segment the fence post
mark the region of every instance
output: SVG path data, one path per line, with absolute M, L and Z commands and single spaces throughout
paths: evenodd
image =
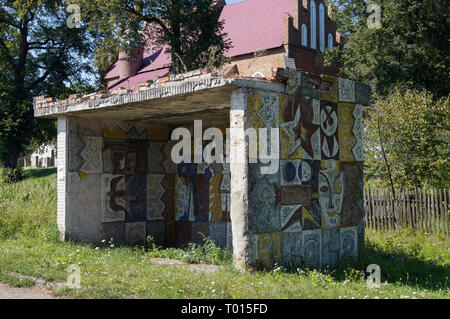
M 419 230 L 419 220 L 418 203 L 417 205 L 418 198 L 417 191 L 417 187 L 415 187 L 414 192 L 414 207 L 415 225 L 415 229 L 418 230 Z

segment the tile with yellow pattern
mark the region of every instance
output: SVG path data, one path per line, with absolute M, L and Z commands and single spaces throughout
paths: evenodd
M 353 129 L 355 121 L 353 115 L 353 111 L 356 104 L 350 103 L 338 103 L 338 135 L 340 151 L 340 161 L 348 162 L 356 160 L 352 151 L 357 142 L 357 140 L 353 133 Z
M 281 263 L 281 245 L 282 241 L 281 240 L 282 236 L 280 231 L 275 233 L 267 233 L 258 235 L 258 256 L 257 261 L 264 266 L 269 267 L 273 266 L 276 263 Z
M 323 75 L 322 78 L 321 88 L 319 96 L 320 96 L 320 100 L 337 103 L 338 101 L 338 78 L 326 75 Z

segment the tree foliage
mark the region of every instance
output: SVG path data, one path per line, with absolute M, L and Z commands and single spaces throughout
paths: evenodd
M 228 49 L 230 44 L 222 30 L 223 22 L 219 21 L 220 9 L 215 0 L 83 0 L 74 2 L 82 4 L 82 16 L 87 23 L 89 29 L 97 34 L 96 59 L 96 64 L 104 73 L 115 62 L 119 51 L 126 49 L 133 49 L 138 46 L 143 46 L 147 45 L 165 49 L 172 56 L 172 67 L 174 72 L 183 72 L 205 67 L 207 62 L 204 58 L 205 54 L 209 54 L 213 50 L 216 55 L 214 66 L 218 67 L 224 62 L 224 52 Z
M 376 93 L 382 96 L 386 96 L 390 94 L 395 86 L 400 85 L 431 92 L 437 98 L 448 95 L 450 91 L 450 84 L 448 80 L 450 72 L 450 1 L 446 0 L 328 0 L 333 7 L 333 18 L 337 21 L 338 29 L 346 38 L 343 50 L 334 49 L 329 51 L 326 58 L 328 62 L 337 61 L 343 66 L 342 72 L 357 80 L 373 84 Z M 371 13 L 367 13 L 368 4 L 377 4 L 381 9 L 381 28 L 369 28 L 367 21 Z
M 372 99 L 373 103 L 365 114 L 366 136 L 366 148 L 365 176 L 368 184 L 386 187 L 405 187 L 422 186 L 449 187 L 449 100 L 450 84 L 448 80 L 450 73 L 450 18 L 449 14 L 450 4 L 449 0 L 327 0 L 333 8 L 332 16 L 337 23 L 338 29 L 344 36 L 344 46 L 342 50 L 335 48 L 326 52 L 326 62 L 338 62 L 342 67 L 341 72 L 353 79 L 371 84 L 373 91 Z M 368 10 L 371 3 L 380 7 L 380 28 L 375 28 L 369 23 L 376 15 L 376 10 Z
M 81 28 L 68 28 L 66 23 L 68 16 L 65 2 L 61 0 L 0 0 L 0 158 L 6 167 L 15 168 L 19 157 L 30 143 L 38 144 L 53 139 L 55 135 L 55 125 L 54 121 L 33 118 L 32 97 L 44 94 L 56 97 L 70 93 L 69 85 L 77 83 L 85 83 L 82 74 L 90 69 L 88 59 L 90 52 L 90 40 L 85 29 Z
M 407 188 L 416 187 L 427 187 L 446 188 L 450 187 L 450 96 L 435 100 L 431 93 L 403 88 L 396 88 L 390 96 L 384 99 L 379 99 L 371 109 L 365 122 L 366 126 L 366 177 L 373 182 L 378 181 L 380 186 L 389 186 L 389 168 L 395 187 Z

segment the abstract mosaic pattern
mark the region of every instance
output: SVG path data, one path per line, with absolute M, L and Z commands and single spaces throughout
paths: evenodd
M 202 243 L 204 235 L 214 237 L 220 246 L 231 248 L 230 191 L 231 187 L 229 165 L 220 164 L 178 165 L 172 162 L 170 154 L 175 141 L 169 141 L 169 129 L 166 125 L 116 121 L 103 121 L 100 125 L 96 122 L 94 128 L 90 130 L 77 122 L 73 122 L 70 137 L 69 168 L 75 183 L 82 185 L 84 179 L 92 174 L 101 174 L 102 200 L 101 205 L 104 236 L 114 237 L 126 244 L 145 244 L 146 236 L 151 236 L 157 245 L 182 246 L 190 242 Z M 264 98 L 270 104 L 279 102 Z
M 262 163 L 248 162 L 248 228 L 252 257 L 268 268 L 275 263 L 291 266 L 303 264 L 313 267 L 320 267 L 346 256 L 357 256 L 362 231 L 363 205 L 362 180 L 363 176 L 362 107 L 370 95 L 368 87 L 349 80 L 326 76 L 310 76 L 291 69 L 286 74 L 287 90 L 279 93 L 249 89 L 246 99 L 245 128 L 278 128 L 280 137 L 279 172 L 269 175 L 261 174 Z M 188 242 L 202 243 L 203 236 L 210 236 L 218 246 L 232 248 L 231 209 L 231 179 L 230 164 L 174 164 L 171 159 L 171 150 L 175 142 L 169 140 L 172 127 L 164 124 L 108 120 L 90 128 L 76 121 L 69 129 L 68 178 L 80 188 L 95 180 L 102 185 L 101 209 L 104 235 L 114 237 L 128 244 L 144 243 L 148 235 L 159 245 L 184 247 Z M 271 137 L 268 129 L 268 141 L 258 138 L 258 151 L 268 144 Z M 223 132 L 228 124 L 220 126 Z
M 348 228 L 341 228 L 340 231 L 340 254 L 341 258 L 344 257 L 353 257 L 357 256 L 357 248 L 358 240 L 357 231 L 356 227 L 352 227 Z
M 288 94 L 281 94 L 269 102 L 265 100 L 264 93 L 253 91 L 247 100 L 248 117 L 250 125 L 256 124 L 255 128 L 273 125 L 268 116 L 273 113 L 272 120 L 278 119 L 280 131 L 280 160 L 278 178 L 258 175 L 254 171 L 256 166 L 249 164 L 249 193 L 251 213 L 249 217 L 249 228 L 252 233 L 258 234 L 258 260 L 269 260 L 268 254 L 271 250 L 271 236 L 280 230 L 282 236 L 281 247 L 283 264 L 297 265 L 301 262 L 318 268 L 324 263 L 335 263 L 343 253 L 355 256 L 358 243 L 356 229 L 363 216 L 362 193 L 362 105 L 355 103 L 367 100 L 367 88 L 350 80 L 325 76 L 321 78 L 302 75 L 299 89 L 287 90 Z M 277 107 L 278 113 L 270 112 L 269 107 Z M 297 77 L 286 82 L 298 84 Z M 332 242 L 323 242 L 324 238 Z
M 304 264 L 309 267 L 322 267 L 322 234 L 320 230 L 312 230 L 310 231 L 304 231 L 302 240 L 303 244 L 303 252 Z
M 264 266 L 269 267 L 276 263 L 281 263 L 281 232 L 272 233 L 260 234 L 258 238 L 258 256 L 257 260 Z

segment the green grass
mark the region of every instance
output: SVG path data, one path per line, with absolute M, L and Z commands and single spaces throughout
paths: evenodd
M 370 232 L 366 234 L 365 249 L 360 261 L 343 261 L 338 267 L 324 269 L 320 271 L 304 269 L 287 271 L 279 267 L 265 272 L 255 270 L 240 274 L 232 268 L 230 253 L 216 247 L 208 240 L 205 247 L 192 246 L 185 250 L 177 249 L 161 249 L 150 244 L 150 249 L 123 247 L 114 247 L 110 242 L 98 247 L 93 245 L 69 242 L 59 243 L 56 222 L 56 185 L 55 170 L 28 170 L 26 179 L 16 184 L 0 184 L 0 282 L 18 286 L 28 286 L 33 284 L 32 280 L 15 278 L 13 273 L 42 279 L 48 282 L 66 282 L 68 265 L 79 264 L 81 272 L 81 289 L 58 288 L 55 293 L 80 298 L 314 298 L 450 298 L 448 278 L 450 267 L 449 239 L 441 236 L 418 234 L 408 230 L 397 233 L 384 233 Z M 211 263 L 223 266 L 218 272 L 204 273 L 179 267 L 153 264 L 148 260 L 152 257 L 161 257 L 177 259 L 191 263 Z M 381 268 L 382 285 L 378 288 L 367 288 L 364 271 L 369 264 L 378 264 Z

